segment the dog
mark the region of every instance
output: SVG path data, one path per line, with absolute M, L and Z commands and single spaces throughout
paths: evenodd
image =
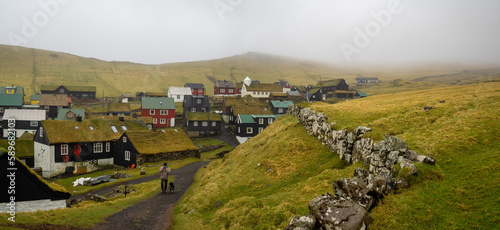
M 170 192 L 174 192 L 175 187 L 173 182 L 169 182 L 169 188 Z

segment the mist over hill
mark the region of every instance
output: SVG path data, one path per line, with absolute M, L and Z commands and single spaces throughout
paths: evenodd
M 268 54 L 254 52 L 218 59 L 202 61 L 150 65 L 128 62 L 111 62 L 64 53 L 37 49 L 4 45 L 0 45 L 0 85 L 19 85 L 24 87 L 27 95 L 38 93 L 41 85 L 53 84 L 58 85 L 80 85 L 97 86 L 97 97 L 108 96 L 118 96 L 124 93 L 133 93 L 147 91 L 160 91 L 167 92 L 169 86 L 182 86 L 186 83 L 203 83 L 207 89 L 208 94 L 213 94 L 213 81 L 223 79 L 240 82 L 246 77 L 266 83 L 270 83 L 284 79 L 293 85 L 303 85 L 314 84 L 321 79 L 345 78 L 351 86 L 355 83 L 355 77 L 378 77 L 381 82 L 389 82 L 397 79 L 410 80 L 416 79 L 427 82 L 433 82 L 432 87 L 436 84 L 449 84 L 456 81 L 457 76 L 462 83 L 468 83 L 472 78 L 474 83 L 490 80 L 500 76 L 500 68 L 466 67 L 459 65 L 442 63 L 434 64 L 419 63 L 410 65 L 390 66 L 373 65 L 359 66 L 334 66 L 323 63 Z

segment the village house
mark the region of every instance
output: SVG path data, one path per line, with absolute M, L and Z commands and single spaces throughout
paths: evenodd
M 282 115 L 259 115 L 243 114 L 239 114 L 237 118 L 236 125 L 236 130 L 235 134 L 237 139 L 240 143 L 243 143 L 250 138 L 255 136 L 262 132 L 266 127 L 274 122 L 277 117 Z
M 316 88 L 321 88 L 321 92 L 323 96 L 323 100 L 330 97 L 341 98 L 346 99 L 353 98 L 355 91 L 351 91 L 349 90 L 349 86 L 345 80 L 343 79 L 331 79 L 333 80 L 329 80 L 319 81 L 317 85 L 316 84 Z
M 153 128 L 162 128 L 171 127 L 175 126 L 175 106 L 174 99 L 169 97 L 144 97 L 140 100 L 142 101 L 141 106 L 141 117 L 152 117 L 153 121 Z
M 286 92 L 291 91 L 291 87 L 289 83 L 286 81 L 281 80 L 278 82 L 274 82 L 274 84 L 278 84 L 282 89 L 283 94 L 284 93 L 288 93 Z
M 46 119 L 46 115 L 44 110 L 38 110 L 16 109 L 7 109 L 4 113 L 2 122 L 1 122 L 3 130 L 3 137 L 6 138 L 9 136 L 9 119 L 14 119 L 15 121 L 13 128 L 15 133 L 15 137 L 18 138 L 25 133 L 30 133 L 34 134 L 36 132 L 42 121 Z
M 58 114 L 56 120 L 78 120 L 80 121 L 85 119 L 85 109 L 75 109 L 65 108 L 61 108 L 60 110 L 59 108 Z
M 272 111 L 273 114 L 286 114 L 287 110 L 288 110 L 289 106 L 293 106 L 295 104 L 291 101 L 273 100 L 271 100 L 269 104 L 270 104 Z
M 366 93 L 357 91 L 354 95 L 354 97 L 352 98 L 356 99 L 363 98 L 368 96 Z
M 40 89 L 40 93 L 43 94 L 64 94 L 70 97 L 74 97 L 78 99 L 96 99 L 96 87 L 94 86 L 81 86 L 59 85 L 61 86 L 55 85 L 42 85 Z
M 123 133 L 114 145 L 114 164 L 126 167 L 131 167 L 141 165 L 147 162 L 154 162 L 175 160 L 184 159 L 190 157 L 200 158 L 199 148 L 194 145 L 184 132 L 176 130 L 169 129 L 167 130 L 130 131 L 128 131 Z
M 308 101 L 322 101 L 323 99 L 323 97 L 320 88 L 313 88 L 310 90 L 304 95 Z
M 176 87 L 170 86 L 168 92 L 168 97 L 170 97 L 174 99 L 174 102 L 183 102 L 185 96 L 192 95 L 191 88 L 187 87 Z
M 241 92 L 242 97 L 249 95 L 256 98 L 269 98 L 272 94 L 276 94 L 276 93 L 280 94 L 283 93 L 283 89 L 277 84 L 263 83 L 259 83 L 257 84 L 253 84 L 249 85 L 243 84 Z
M 304 98 L 303 94 L 299 91 L 288 91 L 287 93 L 287 97 L 291 99 L 302 99 Z
M 374 83 L 378 83 L 378 78 L 376 77 L 356 77 L 355 82 L 356 80 L 356 84 L 361 84 Z
M 61 174 L 76 171 L 80 173 L 97 170 L 100 165 L 106 165 L 113 164 L 113 146 L 116 141 L 125 131 L 142 130 L 148 130 L 143 120 L 91 120 L 87 119 L 82 121 L 70 121 L 44 120 L 35 134 L 34 141 L 34 157 L 35 167 L 42 167 L 42 177 L 47 178 Z
M 0 117 L 3 117 L 4 111 L 7 109 L 21 109 L 24 103 L 24 88 L 19 86 L 3 86 L 1 87 L 0 88 Z
M 199 95 L 204 96 L 202 95 L 206 95 L 206 92 L 204 84 L 200 83 L 185 83 L 184 87 L 191 88 L 191 92 L 193 96 Z
M 139 92 L 136 94 L 137 98 L 142 99 L 142 97 L 169 97 L 168 94 L 169 93 L 159 92 Z
M 58 114 L 58 110 L 62 108 L 68 108 L 70 107 L 71 99 L 65 94 L 41 94 L 39 100 L 39 106 L 44 109 L 47 113 L 47 118 L 50 119 L 54 119 L 56 118 Z
M 133 94 L 122 94 L 120 97 L 120 101 L 123 103 L 128 103 L 130 101 L 139 101 L 140 99 L 141 98 Z
M 44 180 L 26 165 L 20 161 L 16 156 L 13 161 L 9 157 L 6 150 L 0 148 L 0 173 L 3 175 L 8 175 L 12 172 L 15 172 L 15 189 L 8 189 L 10 181 L 8 178 L 0 180 L 0 186 L 2 189 L 0 197 L 0 212 L 4 212 L 11 211 L 8 204 L 11 202 L 10 197 L 15 195 L 15 204 L 16 212 L 32 212 L 40 210 L 48 210 L 66 207 L 66 200 L 70 198 L 71 194 L 66 191 L 62 186 L 58 186 L 54 184 L 50 184 Z M 15 168 L 15 171 L 8 170 L 8 168 Z M 14 165 L 10 166 L 10 162 L 14 162 Z M 9 191 L 15 191 L 15 194 L 11 192 Z
M 271 106 L 270 108 L 268 101 L 269 100 L 253 98 L 248 96 L 244 98 L 224 98 L 223 105 L 223 113 L 222 117 L 225 122 L 231 124 L 236 124 L 236 119 L 239 114 L 255 114 L 268 115 L 272 114 Z
M 214 85 L 214 95 L 217 96 L 236 96 L 241 95 L 240 91 L 237 86 L 233 81 L 219 80 L 218 79 Z
M 194 112 L 196 113 L 187 112 L 185 120 L 185 126 L 187 133 L 189 137 L 195 137 L 209 135 L 217 135 L 221 133 L 222 127 L 222 122 L 220 114 L 207 112 L 208 113 Z
M 126 103 L 121 103 L 111 102 L 113 103 L 108 103 L 108 105 L 106 114 L 110 116 L 130 116 L 131 112 L 130 108 L 130 104 Z
M 207 95 L 203 96 L 197 95 L 199 96 L 195 96 L 189 95 L 184 97 L 183 108 L 184 113 L 189 112 L 209 112 L 210 110 L 210 104 L 209 99 Z

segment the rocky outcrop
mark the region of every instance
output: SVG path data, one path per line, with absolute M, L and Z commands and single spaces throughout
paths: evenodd
M 292 105 L 288 110 L 289 114 L 296 116 L 307 132 L 316 137 L 333 152 L 337 153 L 340 158 L 350 163 L 354 163 L 362 160 L 367 169 L 356 168 L 353 178 L 340 178 L 332 184 L 333 195 L 327 193 L 313 199 L 309 204 L 310 216 L 295 216 L 290 222 L 286 229 L 364 229 L 372 222 L 369 212 L 383 196 L 388 194 L 392 190 L 410 187 L 409 182 L 403 178 L 393 178 L 396 173 L 395 165 L 399 166 L 401 172 L 411 175 L 418 175 L 418 169 L 413 163 L 417 161 L 433 165 L 436 164 L 434 158 L 419 154 L 412 150 L 408 149 L 408 145 L 400 138 L 393 136 L 385 136 L 384 140 L 374 143 L 372 138 L 363 138 L 364 134 L 371 131 L 371 128 L 360 126 L 351 132 L 347 130 L 333 130 L 327 122 L 328 117 L 321 113 L 316 114 L 313 110 Z

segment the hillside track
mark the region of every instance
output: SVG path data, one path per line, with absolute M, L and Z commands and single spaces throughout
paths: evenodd
M 172 226 L 171 213 L 175 204 L 183 195 L 192 183 L 195 173 L 202 167 L 208 164 L 208 160 L 202 162 L 196 162 L 175 170 L 172 170 L 171 174 L 176 176 L 174 183 L 175 185 L 175 191 L 172 193 L 162 194 L 159 192 L 151 198 L 127 208 L 110 216 L 102 223 L 98 224 L 91 228 L 96 230 L 119 229 L 168 229 Z M 158 179 L 158 186 L 160 186 L 159 174 L 142 178 L 154 179 Z M 108 188 L 93 192 L 99 194 L 104 194 L 107 189 L 111 190 L 114 188 Z M 130 180 L 128 183 L 131 184 Z

